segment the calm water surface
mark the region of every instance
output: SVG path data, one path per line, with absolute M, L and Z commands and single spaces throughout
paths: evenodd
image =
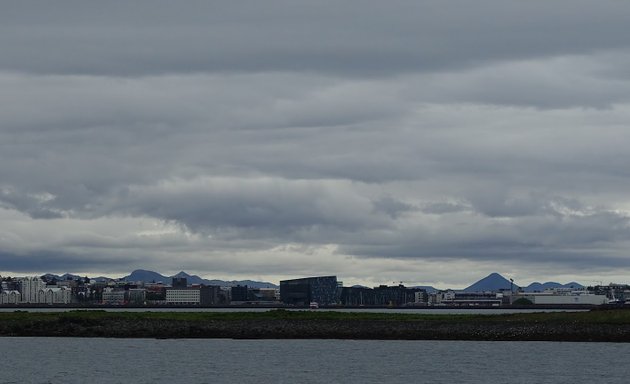
M 43 338 L 0 338 L 2 357 L 0 383 L 273 383 L 480 383 L 488 384 L 499 383 L 628 383 L 630 371 L 625 358 L 630 351 L 630 345 L 609 343 L 505 342 L 433 341 L 261 340 L 196 339 L 192 340 Z

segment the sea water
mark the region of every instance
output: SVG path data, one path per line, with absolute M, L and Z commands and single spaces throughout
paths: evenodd
M 362 383 L 528 383 L 629 383 L 630 369 L 626 361 L 630 345 L 613 343 L 430 341 L 311 340 L 147 339 L 63 338 L 9 338 L 0 338 L 1 362 L 0 383 L 268 383 Z

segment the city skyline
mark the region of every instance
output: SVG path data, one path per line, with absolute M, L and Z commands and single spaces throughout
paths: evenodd
M 630 45 L 626 37 L 630 6 L 618 1 L 507 2 L 498 0 L 464 1 L 327 2 L 299 3 L 288 1 L 221 3 L 198 1 L 111 1 L 95 4 L 67 0 L 45 3 L 26 0 L 5 5 L 0 18 L 0 275 L 47 272 L 121 276 L 139 267 L 174 274 L 182 270 L 210 279 L 278 281 L 300 276 L 334 275 L 367 286 L 389 282 L 457 288 L 495 271 L 521 282 L 627 282 L 630 271 L 630 129 Z

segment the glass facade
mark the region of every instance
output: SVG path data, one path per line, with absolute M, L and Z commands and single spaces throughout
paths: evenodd
M 312 302 L 316 302 L 320 305 L 329 305 L 338 304 L 339 298 L 337 280 L 336 276 L 323 276 L 321 277 L 310 277 L 298 279 L 280 281 L 280 293 L 282 302 L 286 304 L 300 306 L 307 306 Z

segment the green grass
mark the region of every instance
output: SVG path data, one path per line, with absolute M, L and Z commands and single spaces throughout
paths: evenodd
M 299 311 L 273 310 L 265 312 L 112 312 L 93 310 L 77 310 L 73 311 L 48 313 L 40 312 L 25 312 L 21 311 L 0 313 L 0 321 L 15 321 L 20 322 L 78 320 L 86 321 L 131 320 L 211 321 L 268 320 L 317 320 L 326 321 L 330 320 L 341 321 L 428 321 L 451 322 L 562 322 L 600 324 L 630 324 L 630 310 L 608 310 L 581 312 L 550 312 L 503 314 L 430 314 L 386 313 L 318 311 Z

